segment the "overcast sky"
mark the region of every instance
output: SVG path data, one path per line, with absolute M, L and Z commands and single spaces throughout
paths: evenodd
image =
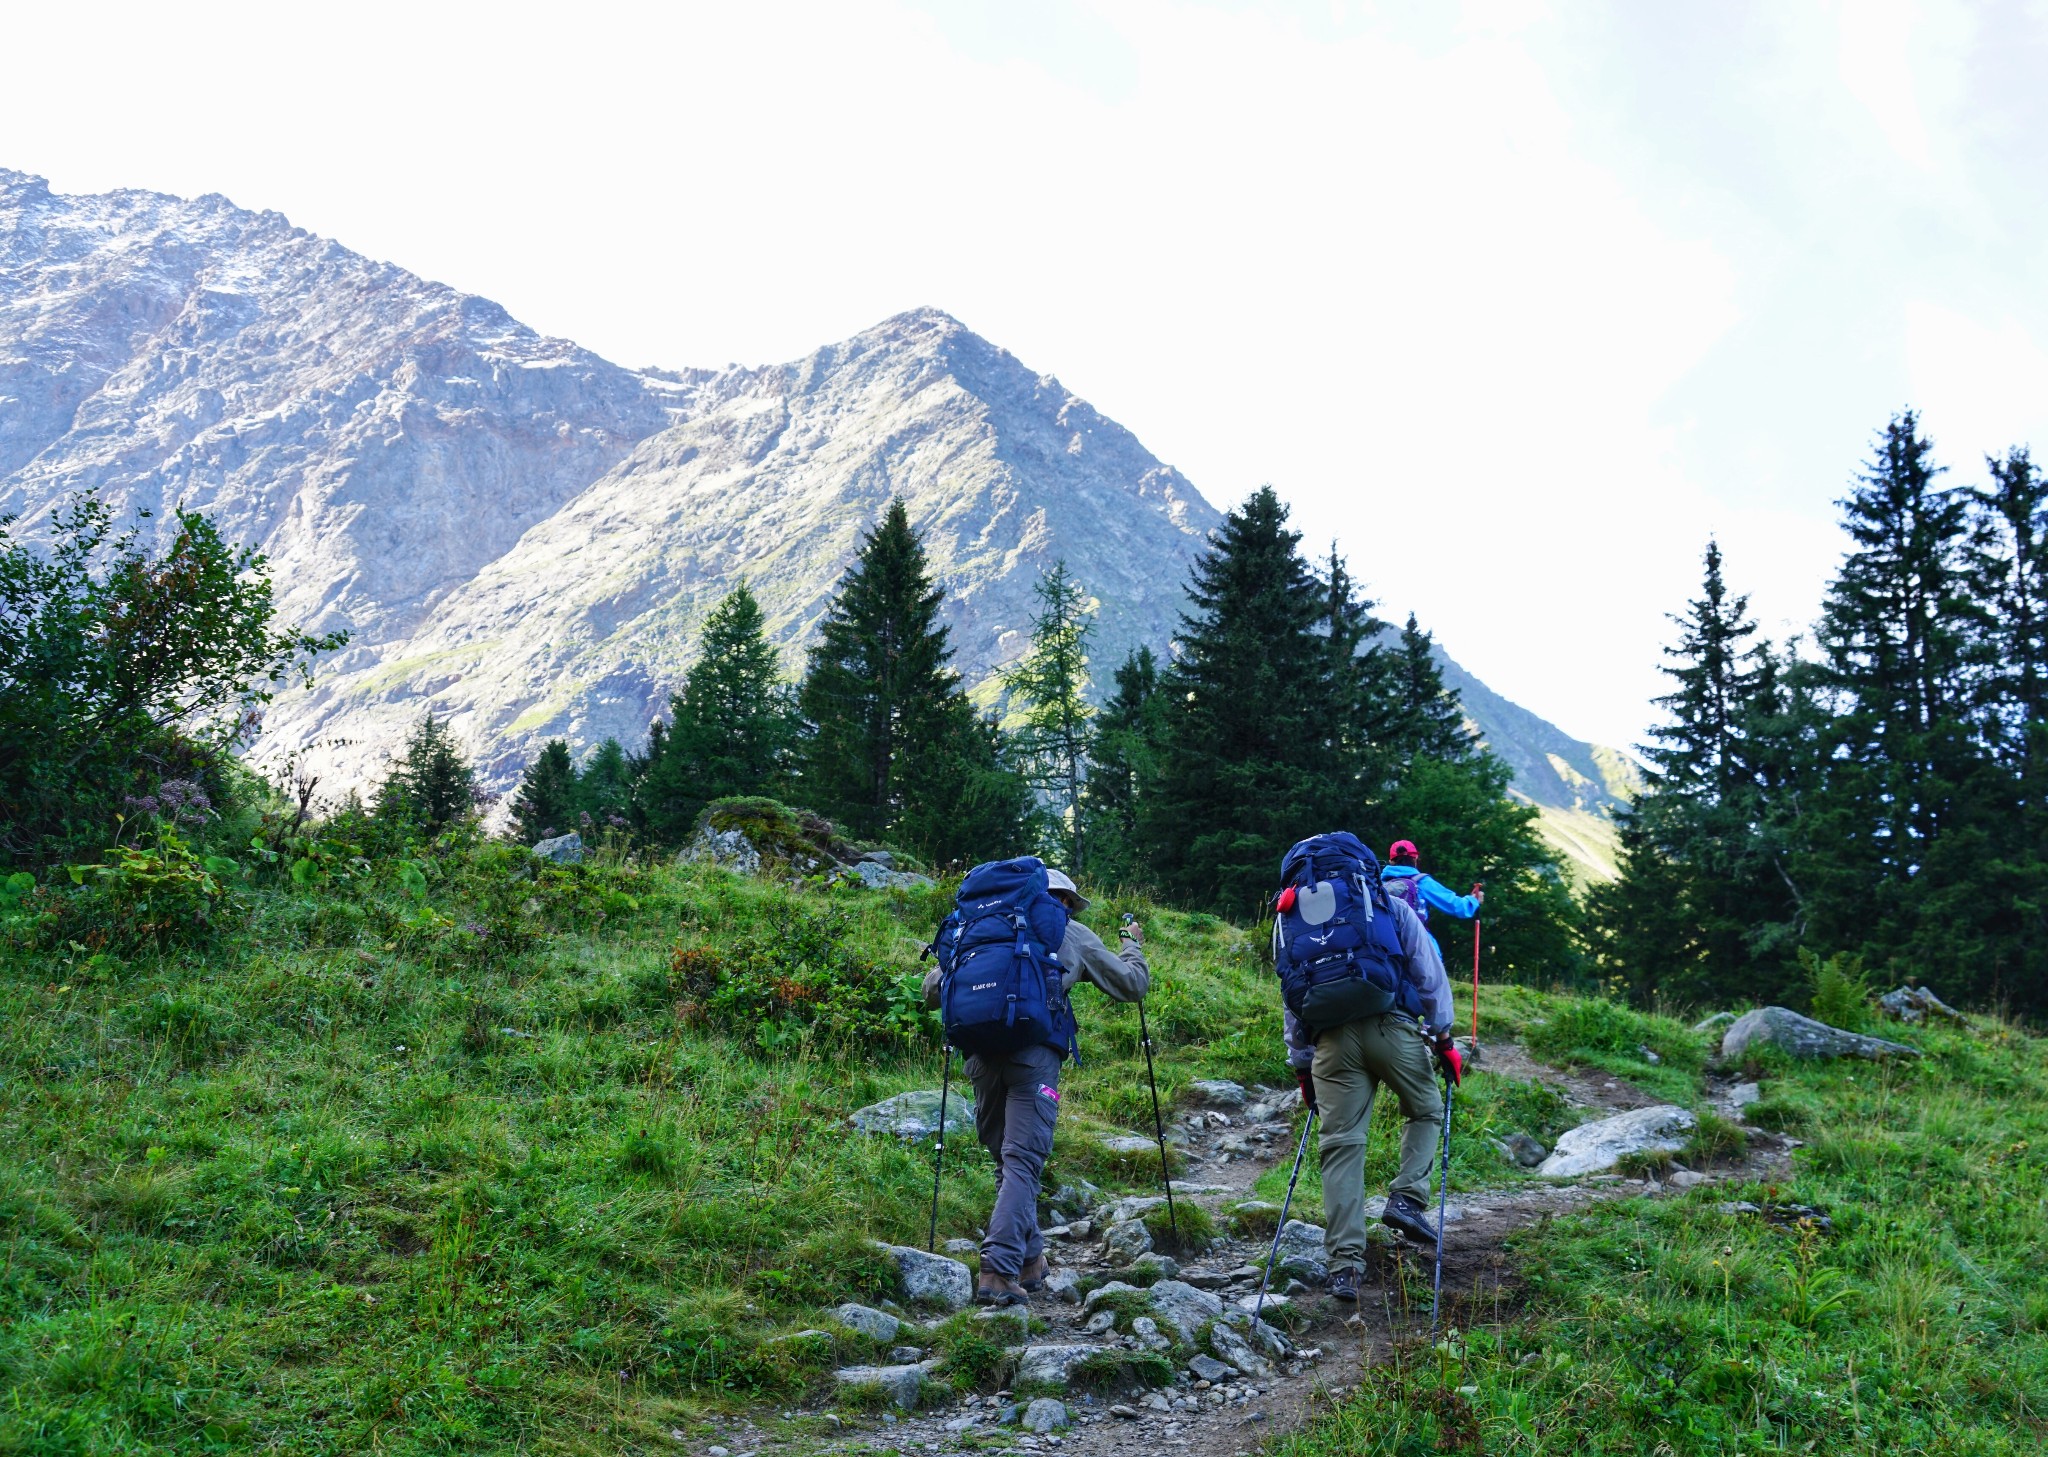
M 910 0 L 524 7 L 355 1 L 347 6 L 39 6 L 10 13 L 0 160 L 74 192 L 133 186 L 230 198 L 504 304 L 527 323 L 633 366 L 789 360 L 912 305 L 936 305 L 1084 395 L 1224 506 L 1270 480 L 1317 544 L 1336 537 L 1390 615 L 1412 610 L 1485 681 L 1579 735 L 1628 744 L 1651 722 L 1658 653 L 1712 531 L 1773 632 L 1804 628 L 1840 551 L 1834 505 L 1890 412 L 1916 405 L 1956 480 L 1981 480 L 1983 453 L 2048 435 L 2048 0 L 1650 3 L 1225 3 L 1221 0 Z

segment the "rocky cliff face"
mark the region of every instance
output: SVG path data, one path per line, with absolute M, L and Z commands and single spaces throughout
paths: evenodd
M 0 508 L 34 525 L 68 494 L 91 487 L 122 507 L 198 506 L 270 556 L 286 618 L 354 634 L 314 689 L 275 704 L 258 757 L 312 745 L 334 784 L 370 777 L 423 708 L 445 715 L 501 788 L 547 736 L 638 741 L 691 658 L 703 613 L 744 574 L 761 598 L 793 669 L 863 531 L 892 494 L 904 495 L 946 588 L 957 666 L 976 683 L 1022 648 L 1038 570 L 1061 557 L 1100 603 L 1096 655 L 1101 678 L 1139 642 L 1163 648 L 1176 628 L 1187 567 L 1220 517 L 1188 481 L 1091 406 L 941 312 L 917 309 L 789 365 L 718 371 L 634 372 L 523 327 L 497 307 L 211 196 L 192 201 L 139 192 L 61 197 L 39 179 L 0 169 Z M 1475 719 L 1536 803 L 1601 818 L 1616 786 L 1601 779 L 1596 754 L 1451 667 Z

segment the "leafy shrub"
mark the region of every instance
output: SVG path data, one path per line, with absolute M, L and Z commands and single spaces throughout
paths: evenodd
M 108 832 L 127 799 L 150 796 L 167 776 L 187 782 L 208 778 L 250 725 L 252 715 L 289 677 L 308 677 L 316 654 L 341 646 L 347 636 L 274 631 L 271 589 L 262 556 L 228 546 L 206 515 L 179 510 L 159 549 L 143 547 L 140 524 L 117 533 L 112 509 L 87 493 L 54 513 L 47 550 L 13 538 L 11 516 L 0 521 L 0 676 L 0 739 L 12 752 L 0 757 L 0 855 L 40 859 L 65 846 L 90 845 Z
M 812 908 L 792 903 L 779 921 L 757 925 L 719 951 L 696 945 L 677 945 L 671 953 L 670 978 L 678 1015 L 686 1024 L 714 1027 L 740 1036 L 771 1053 L 808 1040 L 843 1046 L 902 1047 L 930 1038 L 935 1028 L 934 1017 L 924 1009 L 920 979 L 915 971 L 872 961 L 851 948 L 854 925 L 844 910 Z
M 240 875 L 240 865 L 226 857 L 198 855 L 173 829 L 161 829 L 154 846 L 117 845 L 108 848 L 105 862 L 67 867 L 73 883 L 88 890 L 90 911 L 96 913 L 101 944 L 116 947 L 152 946 L 160 949 L 205 938 L 238 907 L 231 898 L 223 878 Z
M 1872 989 L 1861 955 L 1838 953 L 1823 960 L 1808 948 L 1798 949 L 1799 960 L 1808 980 L 1811 1015 L 1819 1021 L 1847 1030 L 1858 1031 L 1866 1025 Z

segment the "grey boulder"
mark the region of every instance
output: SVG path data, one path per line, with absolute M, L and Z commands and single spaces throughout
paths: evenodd
M 1152 1210 L 1164 1207 L 1168 1201 L 1162 1196 L 1131 1196 L 1118 1201 L 1112 1207 L 1107 1217 L 1107 1223 L 1114 1225 L 1141 1218 Z
M 1176 1280 L 1163 1280 L 1150 1287 L 1148 1295 L 1152 1311 L 1159 1320 L 1172 1329 L 1184 1344 L 1195 1345 L 1202 1326 L 1223 1315 L 1223 1302 L 1217 1295 Z
M 848 1302 L 834 1309 L 833 1316 L 843 1327 L 879 1342 L 891 1342 L 895 1340 L 903 1323 L 896 1317 L 881 1311 L 855 1303 Z
M 842 1390 L 880 1389 L 894 1405 L 906 1411 L 916 1409 L 926 1373 L 921 1366 L 914 1364 L 891 1366 L 863 1366 L 844 1368 L 835 1373 L 837 1382 Z
M 1106 1248 L 1111 1260 L 1127 1266 L 1152 1249 L 1152 1236 L 1142 1221 L 1132 1220 L 1112 1225 L 1107 1235 Z
M 1272 1373 L 1272 1367 L 1265 1357 L 1255 1351 L 1246 1338 L 1227 1325 L 1219 1323 L 1211 1327 L 1209 1335 L 1210 1348 L 1216 1357 L 1244 1374 L 1256 1377 L 1269 1377 Z
M 850 882 L 873 890 L 926 887 L 936 884 L 932 878 L 918 873 L 897 870 L 872 858 L 866 858 L 853 864 L 834 867 L 831 877 L 835 882 Z
M 679 864 L 706 865 L 744 875 L 759 875 L 762 865 L 761 856 L 744 832 L 736 828 L 722 831 L 704 825 L 699 827 L 695 839 L 677 856 Z
M 849 1126 L 860 1132 L 920 1140 L 937 1132 L 940 1115 L 941 1090 L 919 1089 L 904 1092 L 857 1110 L 848 1117 Z M 972 1094 L 955 1087 L 945 1099 L 945 1131 L 949 1134 L 972 1130 L 974 1110 Z
M 1208 1355 L 1198 1354 L 1188 1362 L 1188 1371 L 1198 1379 L 1209 1381 L 1213 1383 L 1222 1381 L 1238 1374 L 1235 1368 Z
M 1028 1431 L 1039 1434 L 1046 1434 L 1067 1426 L 1070 1422 L 1065 1405 L 1056 1398 L 1041 1397 L 1031 1401 L 1024 1411 L 1021 1424 Z
M 1753 1047 L 1774 1047 L 1798 1059 L 1821 1060 L 1849 1057 L 1878 1060 L 1895 1057 L 1919 1057 L 1919 1051 L 1905 1045 L 1836 1028 L 1781 1007 L 1771 1006 L 1748 1012 L 1728 1027 L 1722 1038 L 1721 1055 L 1724 1060 L 1736 1060 Z
M 1229 1080 L 1196 1080 L 1189 1085 L 1189 1092 L 1199 1102 L 1210 1107 L 1230 1109 L 1245 1107 L 1249 1096 L 1246 1089 L 1241 1085 Z
M 1093 1344 L 1047 1344 L 1027 1347 L 1021 1354 L 1015 1380 L 1018 1386 L 1040 1384 L 1057 1388 L 1065 1388 L 1074 1368 L 1090 1358 L 1101 1354 L 1110 1348 Z
M 1537 1168 L 1538 1175 L 1548 1178 L 1566 1178 L 1607 1171 L 1628 1154 L 1653 1151 L 1675 1152 L 1683 1147 L 1697 1123 L 1692 1113 L 1673 1104 L 1632 1110 L 1569 1130 L 1559 1138 L 1553 1152 Z
M 1542 1163 L 1549 1152 L 1540 1141 L 1525 1133 L 1515 1132 L 1502 1141 L 1504 1151 L 1517 1165 L 1527 1168 L 1534 1168 Z
M 1325 1229 L 1299 1219 L 1290 1219 L 1280 1231 L 1277 1246 L 1275 1273 L 1290 1275 L 1313 1283 L 1320 1282 L 1327 1277 Z
M 540 841 L 531 847 L 531 854 L 537 858 L 559 864 L 580 864 L 584 857 L 584 843 L 579 833 L 573 832 Z
M 962 1310 L 972 1301 L 974 1277 L 965 1264 L 910 1247 L 877 1244 L 893 1260 L 898 1269 L 905 1298 L 913 1303 L 934 1306 L 950 1311 Z
M 1924 986 L 1917 988 L 1907 985 L 1886 993 L 1879 1000 L 1879 1006 L 1890 1016 L 1909 1025 L 1921 1022 L 1930 1016 L 1940 1017 L 1966 1029 L 1969 1025 L 1966 1017 L 1948 1005 Z

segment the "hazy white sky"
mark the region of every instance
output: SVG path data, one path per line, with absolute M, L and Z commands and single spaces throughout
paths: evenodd
M 213 191 L 504 304 L 529 324 L 634 366 L 784 361 L 915 304 L 937 305 L 1089 398 L 1225 506 L 1271 480 L 1316 543 L 1335 536 L 1390 615 L 1412 610 L 1481 678 L 1578 735 L 1632 743 L 1650 721 L 1659 649 L 1711 530 L 1774 631 L 1804 627 L 1840 550 L 1833 504 L 1890 411 L 1916 404 L 1956 479 L 1981 479 L 1983 453 L 2048 437 L 2048 0 L 1783 0 L 1255 4 L 1208 0 L 907 0 L 537 7 L 359 3 L 12 8 L 0 112 L 0 163 L 46 175 L 59 190 Z

